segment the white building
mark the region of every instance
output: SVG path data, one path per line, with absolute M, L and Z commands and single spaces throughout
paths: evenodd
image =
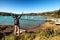
M 55 22 L 55 24 L 60 24 L 60 18 L 47 18 L 47 20 L 51 20 Z
M 55 20 L 55 24 L 60 24 L 60 18 L 58 18 Z
M 27 30 L 21 29 L 20 28 L 20 33 L 22 33 L 26 31 Z

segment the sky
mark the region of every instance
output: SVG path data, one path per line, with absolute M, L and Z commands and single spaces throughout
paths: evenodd
M 21 14 L 22 12 L 25 13 L 37 13 L 50 11 L 56 10 L 60 9 L 60 0 L 0 0 L 0 12 L 8 12 L 12 13 Z

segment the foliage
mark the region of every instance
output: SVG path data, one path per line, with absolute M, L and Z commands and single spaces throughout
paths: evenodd
M 34 13 L 24 14 L 22 15 L 27 15 L 32 16 L 30 15 L 37 16 L 45 16 L 49 17 L 60 18 L 60 9 L 55 11 L 50 12 L 46 12 L 40 13 Z M 12 16 L 16 15 L 20 15 L 22 14 L 17 14 L 5 12 L 0 12 L 0 15 L 5 16 Z
M 60 32 L 57 30 L 52 29 L 48 29 L 48 31 L 44 31 L 42 30 L 39 32 L 35 33 L 31 33 L 27 32 L 20 34 L 20 39 L 19 37 L 10 35 L 11 36 L 5 36 L 5 40 L 18 40 L 16 39 L 25 40 L 50 40 L 57 39 L 55 40 L 59 39 L 60 40 L 59 36 L 60 38 Z
M 60 34 L 59 35 L 60 32 L 59 31 L 52 29 L 48 29 L 48 32 L 42 31 L 41 31 L 37 33 L 32 33 L 34 34 L 30 33 L 22 33 L 20 37 L 22 37 L 21 40 L 45 40 L 43 39 L 48 40 L 48 39 L 51 40 L 51 37 L 53 40 L 53 36 L 55 39 L 55 36 L 59 38 L 58 34 L 59 36 Z

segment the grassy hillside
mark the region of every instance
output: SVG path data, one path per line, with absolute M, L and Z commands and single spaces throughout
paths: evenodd
M 21 34 L 20 35 L 20 40 L 60 40 L 60 26 L 59 25 L 55 25 L 54 22 L 46 22 L 44 23 L 38 27 L 30 29 L 30 30 L 27 31 L 29 32 L 25 32 Z
M 60 25 L 57 26 L 57 25 L 54 24 L 53 22 L 47 22 L 42 24 L 43 24 L 36 28 L 29 29 L 29 30 L 20 34 L 20 36 L 19 37 L 14 36 L 12 33 L 11 35 L 5 35 L 4 37 L 0 38 L 1 40 L 4 40 L 4 37 L 5 37 L 5 40 L 16 40 L 19 39 L 19 40 L 60 40 Z M 9 28 L 7 29 L 8 32 L 8 29 L 11 30 L 11 28 L 10 27 L 6 27 Z M 2 26 L 1 29 L 2 29 Z M 4 29 L 5 29 L 5 28 Z M 20 38 L 19 38 L 20 37 Z

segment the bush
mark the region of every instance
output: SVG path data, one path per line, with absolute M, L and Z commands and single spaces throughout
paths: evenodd
M 5 36 L 5 40 L 14 40 L 14 36 Z M 3 38 L 2 40 L 4 40 Z

